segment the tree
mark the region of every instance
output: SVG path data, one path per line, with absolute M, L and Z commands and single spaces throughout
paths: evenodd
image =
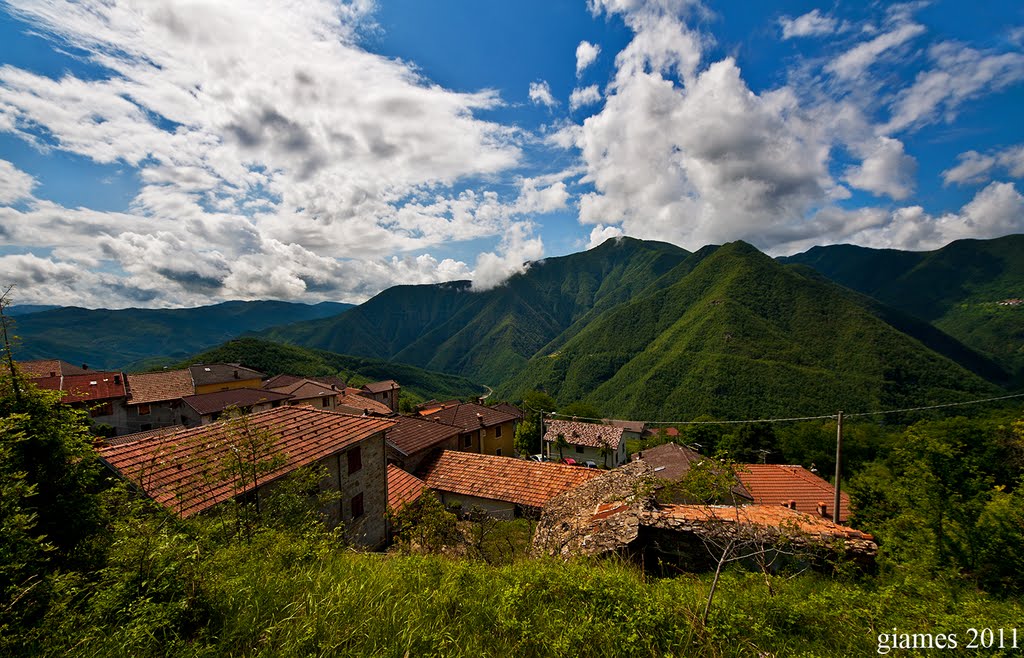
M 213 474 L 222 481 L 230 482 L 235 492 L 236 527 L 238 531 L 244 530 L 247 538 L 251 539 L 254 524 L 261 514 L 261 478 L 286 464 L 287 456 L 276 449 L 277 437 L 272 430 L 254 425 L 249 416 L 234 409 L 229 409 L 223 441 L 224 449 Z M 251 492 L 252 505 L 241 499 L 242 495 Z
M 558 415 L 578 418 L 593 419 L 600 419 L 602 415 L 599 409 L 588 403 L 580 402 L 573 402 L 560 410 Z
M 564 460 L 563 450 L 569 446 L 569 444 L 565 437 L 563 433 L 558 433 L 553 444 L 554 448 L 558 450 L 560 460 Z
M 524 417 L 517 426 L 515 436 L 515 449 L 519 455 L 542 453 L 542 441 L 543 429 L 542 425 L 543 413 L 552 411 L 557 407 L 554 399 L 546 393 L 534 390 L 524 394 L 522 402 Z
M 458 528 L 458 520 L 455 514 L 447 510 L 435 494 L 430 491 L 424 491 L 416 500 L 405 505 L 399 510 L 389 510 L 396 542 L 407 552 L 421 551 L 427 553 L 436 553 L 461 542 L 462 538 Z

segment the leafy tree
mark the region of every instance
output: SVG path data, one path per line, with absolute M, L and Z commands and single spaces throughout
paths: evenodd
M 592 419 L 599 419 L 603 416 L 599 409 L 589 403 L 581 402 L 573 402 L 563 407 L 559 412 L 560 415 L 572 417 Z
M 435 494 L 429 491 L 424 491 L 419 498 L 396 511 L 390 510 L 395 540 L 405 552 L 437 553 L 448 547 L 458 544 L 461 539 L 456 515 L 447 510 Z
M 558 450 L 559 458 L 560 460 L 564 460 L 564 449 L 570 446 L 563 433 L 558 433 L 553 443 L 553 447 Z

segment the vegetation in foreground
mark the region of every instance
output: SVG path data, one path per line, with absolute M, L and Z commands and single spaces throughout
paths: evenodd
M 266 515 L 239 532 L 238 511 L 230 506 L 202 518 L 180 521 L 107 480 L 93 454 L 85 415 L 60 404 L 54 395 L 6 378 L 0 386 L 0 655 L 143 656 L 304 656 L 315 655 L 430 656 L 493 655 L 652 656 L 875 655 L 882 633 L 954 633 L 965 644 L 970 629 L 1013 629 L 1024 616 L 1024 503 L 1019 492 L 1024 424 L 1006 425 L 993 418 L 935 420 L 880 434 L 876 450 L 851 466 L 864 526 L 877 534 L 881 547 L 878 573 L 777 571 L 768 575 L 737 566 L 725 572 L 706 623 L 701 621 L 711 574 L 652 578 L 636 566 L 616 559 L 556 561 L 527 558 L 523 525 L 469 527 L 464 550 L 452 551 L 422 540 L 399 542 L 393 554 L 366 554 L 345 547 L 338 532 L 326 529 L 302 496 L 309 482 L 281 488 L 281 501 L 265 501 Z M 722 441 L 767 440 L 761 432 L 726 436 Z

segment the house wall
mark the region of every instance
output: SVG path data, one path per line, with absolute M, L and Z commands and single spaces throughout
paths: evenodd
M 108 425 L 115 429 L 115 435 L 120 435 L 128 433 L 128 410 L 125 397 L 117 399 L 110 400 L 113 413 L 93 416 L 90 411 L 90 418 L 94 423 Z M 87 413 L 93 407 L 99 406 L 95 404 L 86 404 Z
M 480 433 L 478 429 L 470 432 L 462 433 L 458 436 L 457 450 L 467 452 L 480 453 Z
M 199 394 L 244 388 L 259 389 L 262 383 L 258 377 L 253 379 L 248 379 L 230 380 L 213 384 L 199 385 L 195 386 L 195 394 Z
M 582 446 L 582 452 L 577 451 L 578 446 L 570 445 L 562 449 L 562 455 L 565 457 L 570 457 L 579 462 L 590 460 L 594 461 L 599 467 L 605 465 L 605 458 L 602 454 L 600 449 L 587 446 Z M 608 459 L 607 463 L 609 468 L 613 468 L 627 462 L 627 456 L 624 441 L 620 443 L 618 451 L 608 454 Z M 559 457 L 558 451 L 554 446 L 553 442 L 545 442 L 549 457 L 556 461 Z
M 339 410 L 337 403 L 337 395 L 324 395 L 311 398 L 289 400 L 288 404 L 292 406 L 310 406 L 317 409 L 325 409 L 333 411 Z M 328 406 L 323 405 L 323 399 L 328 399 Z M 360 415 L 363 410 L 359 410 Z M 352 413 L 350 410 L 348 413 Z
M 512 421 L 498 425 L 480 429 L 481 452 L 484 454 L 514 457 L 515 453 L 514 447 L 515 421 Z M 497 437 L 499 427 L 501 436 Z
M 408 472 L 415 473 L 420 467 L 420 466 L 437 452 L 443 450 L 460 450 L 460 436 L 457 435 L 408 456 L 403 456 L 396 452 L 392 453 L 395 458 L 395 463 Z
M 441 491 L 435 491 L 446 506 L 460 505 L 464 515 L 474 507 L 482 509 L 491 517 L 499 519 L 513 519 L 515 515 L 516 504 L 503 501 Z
M 340 521 L 344 524 L 345 537 L 354 544 L 369 548 L 376 548 L 386 541 L 387 478 L 386 473 L 386 454 L 383 431 L 346 450 L 330 456 L 320 461 L 328 469 L 328 476 L 322 485 L 337 489 L 342 496 L 329 515 L 331 522 Z M 361 469 L 349 476 L 347 453 L 358 446 L 361 452 Z M 363 496 L 363 515 L 357 519 L 352 517 L 351 500 L 361 492 Z
M 150 403 L 150 413 L 145 415 L 139 415 L 139 405 L 127 405 L 124 420 L 124 427 L 125 431 L 121 432 L 119 427 L 119 434 L 128 434 L 155 428 L 172 426 L 183 423 L 183 416 L 180 411 L 184 405 L 179 400 Z

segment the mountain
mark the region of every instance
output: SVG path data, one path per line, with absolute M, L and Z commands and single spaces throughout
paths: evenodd
M 249 331 L 259 330 L 290 320 L 307 320 L 335 316 L 352 307 L 348 304 L 325 302 L 313 305 L 275 301 L 232 301 L 204 307 L 180 309 L 151 309 L 93 310 L 75 307 L 65 307 L 17 316 L 15 330 L 21 341 L 16 350 L 18 359 L 59 358 L 74 363 L 86 363 L 95 368 L 122 368 L 133 362 L 160 356 L 179 359 Z
M 4 309 L 5 314 L 12 317 L 56 309 L 61 308 L 60 306 L 54 305 L 35 305 L 24 304 L 20 305 L 13 305 Z
M 426 370 L 405 364 L 339 354 L 318 350 L 313 350 L 246 337 L 234 340 L 181 361 L 176 367 L 183 367 L 195 363 L 240 363 L 269 375 L 286 374 L 313 376 L 338 375 L 351 385 L 358 386 L 368 382 L 395 379 L 402 387 L 402 394 L 417 402 L 433 398 L 438 399 L 469 398 L 485 394 L 485 388 L 465 378 Z
M 903 252 L 842 245 L 816 247 L 804 253 L 779 259 L 783 263 L 799 263 L 813 268 L 832 280 L 927 321 L 970 347 L 992 356 L 1015 374 L 1017 383 L 1024 383 L 1024 305 L 999 305 L 1001 301 L 1024 297 L 1024 235 L 1012 235 L 990 240 L 960 240 L 931 252 Z
M 339 317 L 278 327 L 259 334 L 268 339 L 348 354 L 356 354 L 408 363 L 430 369 L 458 374 L 486 383 L 498 383 L 523 367 L 534 354 L 568 331 L 573 333 L 607 310 L 630 299 L 687 259 L 689 253 L 671 244 L 628 239 L 612 240 L 586 252 L 539 261 L 498 288 L 478 292 L 471 289 L 469 282 L 393 287 Z
M 959 400 L 999 392 L 997 387 L 953 360 L 951 356 L 989 376 L 999 377 L 999 368 L 928 325 L 838 285 L 803 267 L 782 265 L 742 242 L 699 251 L 663 277 L 643 294 L 602 314 L 557 349 L 536 354 L 522 371 L 496 389 L 500 396 L 540 386 L 563 404 L 581 399 L 609 415 L 662 420 L 687 419 L 699 414 L 727 417 L 787 416 L 828 413 L 840 409 L 849 412 Z

